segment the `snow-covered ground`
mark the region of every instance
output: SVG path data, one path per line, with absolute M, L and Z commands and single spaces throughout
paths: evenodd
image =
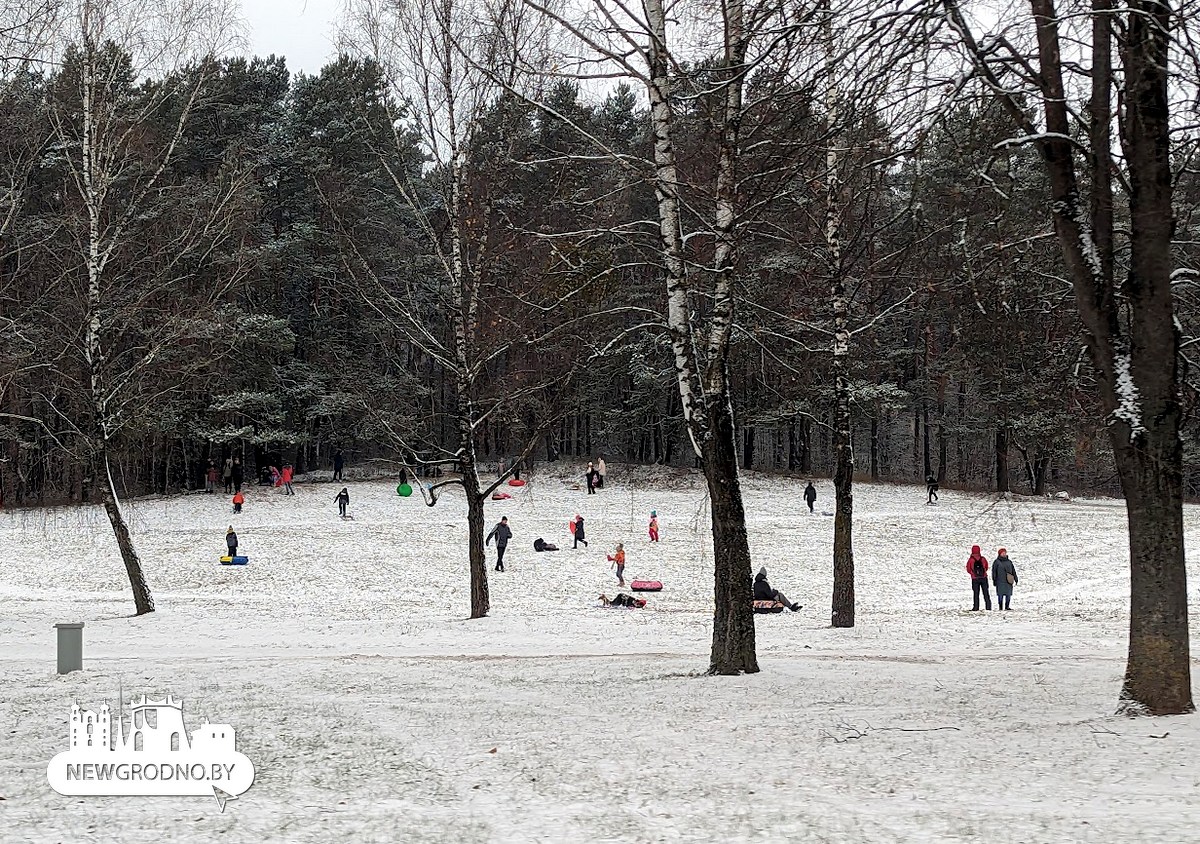
M 222 495 L 145 500 L 129 506 L 159 612 L 134 619 L 125 576 L 101 511 L 81 509 L 0 513 L 0 819 L 0 841 L 272 841 L 287 842 L 544 841 L 1200 841 L 1200 718 L 1126 720 L 1112 716 L 1123 668 L 1128 580 L 1124 508 L 1117 500 L 1003 501 L 946 491 L 938 506 L 925 506 L 923 488 L 860 484 L 855 497 L 858 618 L 854 630 L 829 629 L 831 533 L 832 488 L 821 482 L 815 517 L 800 501 L 801 483 L 748 473 L 745 487 L 755 561 L 804 610 L 756 620 L 761 674 L 734 678 L 704 677 L 711 630 L 711 555 L 703 484 L 695 474 L 612 467 L 608 489 L 592 497 L 546 475 L 488 510 L 489 524 L 508 514 L 515 535 L 503 573 L 491 572 L 492 617 L 468 622 L 464 507 L 451 495 L 432 509 L 380 482 L 350 484 L 354 521 L 338 520 L 332 484 L 299 484 L 292 499 L 252 487 L 244 514 L 234 517 Z M 256 784 L 222 813 L 211 798 L 61 797 L 46 785 L 46 761 L 66 747 L 68 706 L 113 701 L 124 693 L 182 696 L 191 729 L 205 717 L 237 727 L 239 749 L 257 765 Z M 1010 613 L 971 613 L 965 559 L 974 542 L 990 557 L 1005 545 L 1021 575 Z M 604 555 L 625 541 L 628 577 L 661 579 L 667 586 L 644 610 L 603 610 L 594 599 L 618 590 Z M 54 674 L 54 622 L 85 621 L 85 671 Z M 245 568 L 219 567 L 225 527 L 233 523 L 252 562 Z M 577 512 L 585 515 L 590 549 L 571 550 L 566 523 Z M 648 544 L 645 523 L 658 510 L 663 542 Z M 534 554 L 538 535 L 563 546 L 559 553 Z M 1189 534 L 1200 524 L 1200 508 L 1187 508 Z

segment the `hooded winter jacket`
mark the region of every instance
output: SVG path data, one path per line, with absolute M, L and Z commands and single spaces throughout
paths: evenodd
M 764 566 L 756 575 L 753 587 L 754 600 L 774 600 L 774 592 L 767 579 L 767 572 Z
M 983 557 L 979 546 L 976 545 L 972 547 L 971 555 L 965 567 L 972 580 L 981 580 L 986 581 L 989 565 L 987 560 Z

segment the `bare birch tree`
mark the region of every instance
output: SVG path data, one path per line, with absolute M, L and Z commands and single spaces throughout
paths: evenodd
M 166 326 L 146 346 L 136 345 L 131 359 L 117 302 L 137 321 L 138 297 L 130 297 L 120 262 L 127 259 L 152 204 L 162 198 L 167 172 L 212 70 L 203 63 L 227 44 L 237 20 L 226 0 L 190 0 L 184 3 L 143 5 L 132 0 L 80 0 L 66 21 L 62 36 L 69 46 L 51 98 L 50 114 L 56 145 L 64 157 L 81 219 L 79 246 L 84 273 L 82 356 L 90 419 L 76 426 L 89 451 L 95 485 L 114 532 L 133 593 L 137 614 L 152 612 L 155 604 L 124 514 L 109 462 L 109 445 L 132 409 L 123 401 L 134 381 L 148 372 L 177 335 Z M 192 229 L 181 233 L 165 263 L 180 276 L 188 272 L 179 264 L 195 240 L 215 235 L 228 215 L 218 206 Z M 172 272 L 158 275 L 159 284 L 170 284 Z M 161 113 L 172 114 L 160 134 Z

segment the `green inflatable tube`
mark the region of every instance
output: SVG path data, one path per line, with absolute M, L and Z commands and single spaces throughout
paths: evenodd
M 398 495 L 402 497 L 410 497 L 413 491 L 411 486 L 407 483 L 402 483 L 397 486 L 396 490 Z

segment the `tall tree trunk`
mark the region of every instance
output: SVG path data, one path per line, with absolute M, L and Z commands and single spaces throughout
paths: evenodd
M 832 365 L 834 380 L 835 518 L 833 536 L 833 581 L 831 623 L 836 628 L 853 628 L 855 621 L 855 576 L 852 539 L 853 527 L 853 479 L 854 463 L 852 441 L 851 395 L 848 367 L 850 349 L 849 304 L 841 258 L 840 215 L 840 189 L 838 167 L 837 131 L 839 96 L 836 79 L 837 68 L 831 3 L 826 0 L 823 10 L 827 73 L 826 106 L 826 215 L 824 231 L 828 265 L 831 275 L 831 306 L 833 321 Z
M 870 476 L 873 481 L 877 482 L 880 476 L 879 459 L 879 418 L 878 420 L 879 407 L 877 403 L 876 408 L 876 415 L 871 416 L 870 427 Z
M 141 616 L 155 611 L 154 601 L 120 504 L 110 470 L 107 448 L 102 446 L 97 462 L 96 472 L 102 476 L 98 480 L 102 503 L 114 533 L 134 597 L 136 614 Z
M 1000 493 L 1008 493 L 1010 489 L 1008 443 L 1008 429 L 1004 425 L 996 429 L 995 440 L 995 457 L 996 491 Z
M 728 353 L 734 313 L 733 277 L 736 267 L 735 163 L 737 159 L 742 86 L 744 81 L 745 33 L 741 0 L 729 0 L 723 7 L 725 22 L 725 87 L 717 178 L 715 226 L 717 280 L 713 297 L 707 364 L 701 380 L 683 243 L 681 205 L 673 136 L 675 130 L 667 33 L 667 17 L 662 0 L 644 0 L 643 6 L 650 32 L 647 84 L 654 140 L 655 186 L 667 287 L 668 327 L 686 430 L 704 471 L 712 503 L 715 605 L 710 674 L 728 674 L 757 672 L 752 604 L 751 567 L 737 464 L 736 435 L 728 378 Z
M 467 504 L 468 548 L 470 575 L 470 619 L 485 618 L 490 610 L 490 598 L 486 562 L 485 543 L 484 498 L 481 493 L 477 470 L 472 456 L 463 460 L 460 464 Z
M 752 564 L 737 463 L 734 420 L 731 405 L 728 401 L 711 407 L 709 419 L 712 426 L 703 460 L 711 507 L 715 564 L 714 581 L 714 627 L 709 672 L 715 674 L 754 673 L 758 671 L 753 610 Z

